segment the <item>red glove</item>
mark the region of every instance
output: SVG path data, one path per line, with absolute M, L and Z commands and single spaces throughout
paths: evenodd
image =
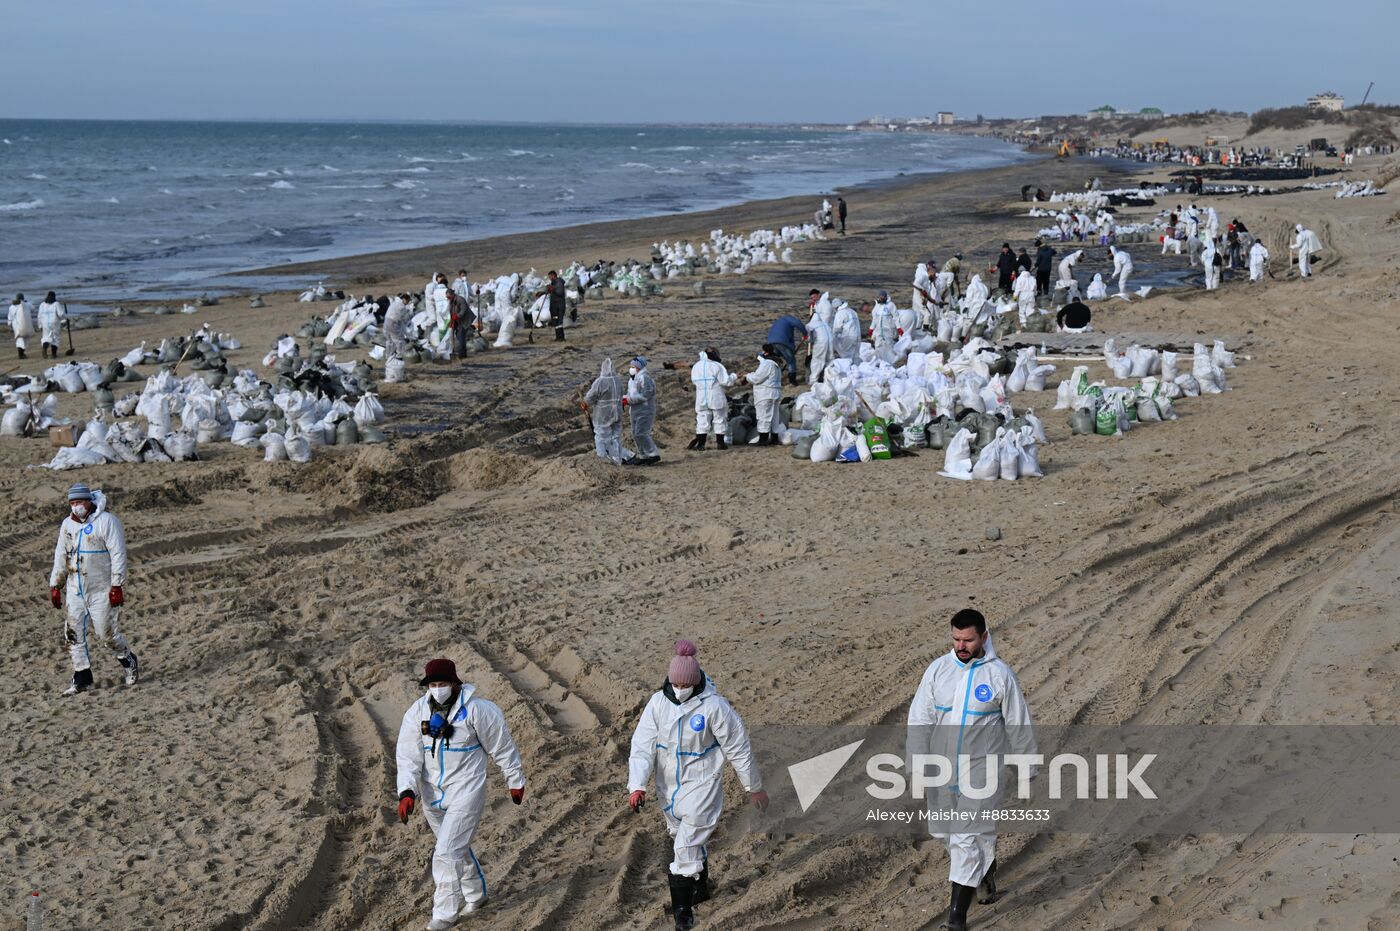
M 904 330 L 901 328 L 897 328 L 897 336 L 901 338 L 904 334 Z
M 406 792 L 400 799 L 398 807 L 398 813 L 401 823 L 406 823 L 409 817 L 413 813 L 415 806 L 415 796 L 410 792 Z
M 629 406 L 629 401 L 625 396 L 622 400 L 622 405 L 625 407 Z
M 769 805 L 770 800 L 768 794 L 764 791 L 759 791 L 750 793 L 751 801 L 760 811 L 766 811 Z
M 49 591 L 51 602 L 54 608 L 62 608 L 62 598 L 60 590 L 58 587 L 51 587 Z
M 645 800 L 646 794 L 645 790 L 638 790 L 630 793 L 628 805 L 633 812 L 639 812 L 643 806 Z
M 124 604 L 124 594 L 122 586 L 112 586 L 109 591 L 109 602 L 110 606 L 115 607 L 120 606 Z
M 523 801 L 525 793 L 525 787 L 510 789 L 509 791 L 513 804 L 520 805 Z

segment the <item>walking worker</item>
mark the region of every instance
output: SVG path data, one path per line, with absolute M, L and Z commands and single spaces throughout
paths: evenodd
M 1296 236 L 1294 240 L 1289 246 L 1290 251 L 1296 251 L 1299 271 L 1302 278 L 1311 278 L 1311 258 L 1313 254 L 1321 250 L 1321 241 L 1315 232 L 1306 228 L 1300 223 L 1295 225 Z
M 29 305 L 22 294 L 17 294 L 9 308 L 8 315 L 8 324 L 13 334 L 19 359 L 25 359 L 29 338 L 34 335 L 34 327 Z
M 455 925 L 459 915 L 475 911 L 488 898 L 484 872 L 471 846 L 486 800 L 487 758 L 493 760 L 504 775 L 513 804 L 523 803 L 526 783 L 521 758 L 503 714 L 495 704 L 478 696 L 475 686 L 461 682 L 452 660 L 440 658 L 427 661 L 419 686 L 427 689 L 404 713 L 396 747 L 399 821 L 406 824 L 421 798 L 426 800 L 423 812 L 436 839 L 431 867 L 435 888 L 432 917 L 425 931 L 442 931 Z
M 660 461 L 659 451 L 652 436 L 657 407 L 656 386 L 647 369 L 647 358 L 638 355 L 629 365 L 629 378 L 623 403 L 628 409 L 632 434 L 637 456 L 626 460 L 626 464 L 653 465 Z
M 843 236 L 846 232 L 846 222 L 848 211 L 847 205 L 843 197 L 838 196 L 837 205 L 837 216 L 840 224 L 839 231 Z
M 38 316 L 41 333 L 41 350 L 44 357 L 58 358 L 62 329 L 67 317 L 66 306 L 57 300 L 55 292 L 49 291 L 38 309 Z
M 677 641 L 663 686 L 648 700 L 633 735 L 629 761 L 628 804 L 633 813 L 642 810 L 653 777 L 667 829 L 674 842 L 666 865 L 676 930 L 681 931 L 694 927 L 693 907 L 710 899 L 705 845 L 718 825 L 723 805 L 723 764 L 728 760 L 752 803 L 761 811 L 769 805 L 743 721 L 698 665 L 696 644 L 684 639 Z
M 547 275 L 548 283 L 543 293 L 548 294 L 548 301 L 550 314 L 555 330 L 555 341 L 565 341 L 564 323 L 567 306 L 566 286 L 564 281 L 558 275 L 556 271 L 550 270 Z
M 959 794 L 959 784 L 987 787 L 991 776 L 986 770 L 999 753 L 1036 754 L 1031 717 L 1014 672 L 995 652 L 984 616 L 975 609 L 962 609 L 951 617 L 952 650 L 930 663 L 913 698 L 908 715 L 908 754 L 940 754 L 956 763 L 951 784 L 930 801 L 944 809 L 975 813 L 998 807 L 997 797 L 973 801 Z M 995 823 L 976 818 L 976 832 L 942 832 L 943 821 L 930 820 L 931 835 L 947 844 L 950 861 L 951 902 L 946 927 L 952 931 L 965 931 L 968 910 L 979 885 L 983 890 L 982 905 L 996 901 Z
M 67 617 L 64 636 L 69 648 L 74 671 L 70 686 L 62 694 L 68 697 L 94 688 L 89 642 L 89 626 L 112 652 L 125 671 L 124 683 L 130 687 L 138 682 L 139 664 L 120 628 L 119 619 L 127 573 L 127 550 L 123 523 L 106 509 L 105 495 L 81 483 L 71 486 L 67 495 L 70 513 L 60 525 L 50 579 L 50 600 L 55 608 L 63 608 L 65 593 L 59 588 L 66 582 Z

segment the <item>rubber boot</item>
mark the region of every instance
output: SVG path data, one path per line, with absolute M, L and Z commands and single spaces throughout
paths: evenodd
M 772 445 L 771 434 L 767 433 L 760 433 L 758 441 L 756 445 L 761 446 L 767 446 Z
M 995 881 L 996 861 L 993 860 L 982 880 L 978 888 L 981 894 L 977 900 L 979 904 L 988 905 L 995 903 L 999 898 Z
M 94 679 L 91 669 L 75 671 L 73 677 L 67 690 L 62 693 L 65 696 L 72 696 L 89 690 L 94 687 Z
M 26 351 L 23 349 L 18 349 L 18 358 L 22 360 L 26 359 Z
M 709 901 L 711 896 L 708 880 L 708 863 L 706 860 L 702 867 L 702 871 L 695 880 L 695 884 L 692 899 L 692 904 L 697 905 Z
M 716 445 L 719 450 L 728 450 L 728 445 L 725 441 L 724 435 L 720 434 L 717 434 L 716 439 Z
M 967 913 L 976 892 L 976 887 L 963 885 L 956 883 L 951 883 L 951 898 L 948 918 L 941 927 L 951 931 L 967 931 Z
M 566 337 L 565 336 L 564 328 L 561 326 L 555 328 L 555 341 L 565 341 Z
M 686 449 L 702 451 L 705 449 L 707 434 L 697 434 L 693 440 L 688 445 Z
M 689 931 L 695 924 L 692 906 L 696 880 L 692 877 L 678 876 L 669 872 L 668 867 L 668 880 L 671 896 L 675 931 Z

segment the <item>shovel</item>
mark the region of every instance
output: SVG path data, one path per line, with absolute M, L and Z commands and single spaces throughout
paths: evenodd
M 71 332 L 71 325 L 68 319 L 65 316 L 64 323 L 64 327 L 67 334 L 68 342 L 68 347 L 64 354 L 66 356 L 70 357 L 75 354 L 75 350 L 72 339 Z

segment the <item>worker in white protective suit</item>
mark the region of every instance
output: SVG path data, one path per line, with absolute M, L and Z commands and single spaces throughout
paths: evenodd
M 1132 258 L 1128 252 L 1115 246 L 1109 246 L 1110 251 L 1113 257 L 1113 268 L 1112 275 L 1118 279 L 1118 291 L 1120 295 L 1126 294 L 1127 288 L 1127 282 L 1134 269 Z
M 628 804 L 632 811 L 640 812 L 653 777 L 667 829 L 673 840 L 667 869 L 676 931 L 694 927 L 693 906 L 709 899 L 706 844 L 719 823 L 723 801 L 722 768 L 727 759 L 754 805 L 763 811 L 769 804 L 741 717 L 719 693 L 698 665 L 696 645 L 687 640 L 679 640 L 662 688 L 651 696 L 634 731 L 629 761 Z
M 1289 246 L 1289 250 L 1298 252 L 1298 265 L 1301 277 L 1306 278 L 1311 277 L 1311 256 L 1320 251 L 1322 247 L 1320 239 L 1314 231 L 1307 229 L 1301 224 L 1295 224 L 1296 235 L 1294 240 Z
M 1215 239 L 1205 238 L 1201 255 L 1204 278 L 1204 286 L 1206 290 L 1214 290 L 1218 288 L 1220 281 L 1220 267 L 1216 264 L 1217 250 Z
M 385 314 L 383 328 L 387 357 L 400 358 L 404 355 L 407 347 L 409 308 L 405 293 L 392 298 Z
M 63 695 L 70 696 L 92 689 L 94 680 L 91 668 L 90 631 L 111 650 L 125 671 L 124 683 L 129 686 L 138 682 L 139 662 L 122 633 L 119 623 L 127 572 L 127 552 L 124 528 L 120 520 L 106 509 L 106 500 L 101 491 L 93 491 L 81 483 L 73 485 L 67 493 L 70 513 L 60 525 L 50 578 L 50 600 L 55 608 L 63 607 L 65 592 L 59 588 L 66 582 L 67 617 L 64 630 L 74 670 L 72 682 Z
M 8 324 L 14 337 L 19 359 L 25 359 L 29 338 L 35 334 L 30 306 L 22 294 L 17 294 L 9 308 L 8 315 Z
M 1077 250 L 1063 257 L 1058 266 L 1059 278 L 1058 285 L 1067 287 L 1070 282 L 1076 282 L 1074 271 L 1076 265 L 1084 255 L 1084 250 Z
M 932 318 L 933 310 L 933 283 L 930 276 L 928 263 L 919 263 L 914 274 L 911 304 L 924 320 L 926 327 Z
M 806 325 L 809 349 L 808 368 L 808 385 L 814 385 L 821 381 L 825 369 L 834 359 L 834 335 L 829 321 L 820 307 L 813 308 L 813 313 Z
M 1268 251 L 1261 241 L 1255 240 L 1249 251 L 1249 277 L 1251 282 L 1258 281 L 1263 278 L 1269 257 Z
M 982 280 L 980 274 L 974 274 L 963 297 L 963 311 L 973 323 L 980 322 L 988 305 L 989 290 L 987 286 Z
M 757 358 L 759 367 L 743 376 L 744 381 L 752 386 L 752 395 L 756 413 L 757 446 L 773 445 L 782 426 L 779 408 L 782 395 L 782 371 L 777 361 L 777 350 L 770 344 L 764 344 L 761 353 Z
M 1002 773 L 992 774 L 988 767 L 1008 754 L 1036 754 L 1031 716 L 1013 670 L 995 654 L 983 614 L 973 609 L 963 609 L 951 618 L 952 650 L 929 665 L 912 700 L 908 718 L 908 752 L 911 760 L 917 754 L 929 754 L 950 760 L 953 770 L 949 785 L 929 792 L 929 809 L 974 814 L 999 808 L 1001 792 L 976 800 L 959 791 L 960 784 L 970 787 L 987 787 L 995 774 L 999 787 L 1011 781 Z M 931 835 L 947 843 L 950 860 L 951 903 L 945 927 L 954 931 L 966 930 L 967 911 L 980 885 L 983 892 L 982 905 L 996 901 L 995 821 L 976 817 L 966 825 L 978 830 L 950 833 L 938 830 L 950 821 L 930 820 Z
M 1035 310 L 1036 283 L 1034 275 L 1027 269 L 1022 268 L 1013 284 L 1013 294 L 1017 299 L 1019 313 L 1023 319 Z
M 41 350 L 44 357 L 58 358 L 62 329 L 67 317 L 66 305 L 57 300 L 55 292 L 50 291 L 39 307 L 37 316 L 41 335 Z
M 404 713 L 396 746 L 398 806 L 399 820 L 405 824 L 422 799 L 423 812 L 436 839 L 431 867 L 435 887 L 432 916 L 426 931 L 442 931 L 453 926 L 460 914 L 474 912 L 488 898 L 484 870 L 471 847 L 486 800 L 487 758 L 492 759 L 503 773 L 513 804 L 522 804 L 526 785 L 521 758 L 500 708 L 477 695 L 474 685 L 462 683 L 451 660 L 439 658 L 428 662 L 419 686 L 427 689 Z
M 882 290 L 877 293 L 876 302 L 872 307 L 869 333 L 877 358 L 892 365 L 895 360 L 894 345 L 899 338 L 896 310 L 886 291 Z
M 1087 287 L 1085 296 L 1087 300 L 1094 301 L 1100 301 L 1106 299 L 1107 295 L 1107 287 L 1100 273 L 1095 273 L 1093 279 Z
M 600 369 L 600 373 L 584 395 L 584 408 L 590 413 L 595 439 L 595 451 L 598 457 L 619 465 L 623 462 L 621 441 L 623 400 L 626 394 L 626 385 L 623 379 L 615 373 L 611 358 L 605 358 Z
M 716 349 L 710 348 L 699 353 L 699 360 L 692 366 L 691 380 L 695 387 L 696 435 L 686 449 L 704 451 L 709 432 L 716 433 L 717 446 L 721 451 L 728 448 L 725 439 L 728 429 L 728 399 L 725 389 L 733 385 L 737 379 L 723 365 Z
M 834 354 L 836 358 L 845 359 L 853 363 L 858 363 L 860 355 L 861 332 L 860 319 L 856 310 L 843 300 L 838 307 L 834 315 L 832 327 Z
M 659 450 L 652 436 L 657 408 L 657 397 L 656 386 L 648 371 L 646 357 L 638 356 L 629 363 L 629 376 L 624 403 L 628 410 L 633 438 L 637 453 L 636 457 L 626 460 L 626 464 L 653 465 L 660 461 Z

